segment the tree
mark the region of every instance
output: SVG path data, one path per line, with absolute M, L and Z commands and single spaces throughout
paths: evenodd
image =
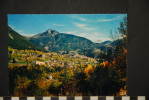
M 117 40 L 117 46 L 115 48 L 114 52 L 114 56 L 113 60 L 114 64 L 113 65 L 119 73 L 121 80 L 122 88 L 126 86 L 126 82 L 127 78 L 126 74 L 127 70 L 126 71 L 127 67 L 127 48 L 128 38 L 127 40 L 128 36 L 127 23 L 127 17 L 124 17 L 123 21 L 121 22 L 118 28 L 118 32 L 120 36 L 120 38 L 121 39 Z
M 91 90 L 93 94 L 91 95 L 111 95 L 115 94 L 116 96 L 116 94 L 119 90 L 121 86 L 120 83 L 120 79 L 118 74 L 117 71 L 110 67 L 102 67 L 98 66 L 98 68 L 97 66 L 94 72 L 91 76 L 89 80 L 90 80 L 91 83 L 90 83 L 92 87 Z
M 79 92 L 83 95 L 84 95 L 88 94 L 89 88 L 89 81 L 87 79 L 87 75 L 83 72 L 79 72 L 75 74 L 75 78 L 77 83 L 76 84 L 77 92 Z
M 126 38 L 127 38 L 128 32 L 127 28 L 128 24 L 127 25 L 128 21 L 127 23 L 127 18 L 126 15 L 121 23 L 120 21 L 120 24 L 118 28 L 118 33 L 119 33 L 121 37 Z

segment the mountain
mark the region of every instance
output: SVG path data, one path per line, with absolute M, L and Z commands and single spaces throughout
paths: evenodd
M 100 44 L 104 45 L 108 45 L 112 43 L 112 41 L 108 40 L 100 43 Z
M 84 55 L 91 57 L 95 57 L 96 54 L 102 52 L 107 52 L 107 50 L 114 50 L 114 46 L 115 47 L 121 43 L 122 43 L 122 40 L 109 41 L 105 41 L 100 43 L 95 43 L 83 37 L 73 35 L 64 33 L 61 33 L 55 30 L 49 29 L 42 33 L 40 33 L 30 37 L 26 37 L 21 35 L 15 31 L 11 28 L 10 27 L 8 28 L 9 32 L 9 37 L 8 46 L 13 48 L 16 49 L 33 49 L 50 52 L 56 52 L 62 54 L 66 54 L 74 52 L 79 54 Z
M 41 50 L 39 49 L 35 46 L 29 41 L 24 37 L 15 31 L 10 27 L 8 27 L 8 46 L 15 49 L 34 49 Z
M 40 33 L 31 37 L 29 40 L 29 41 L 35 45 L 37 45 L 41 47 L 42 48 L 43 48 L 48 51 L 58 52 L 63 53 L 63 52 L 76 51 L 79 53 L 83 53 L 84 50 L 90 48 L 94 48 L 95 45 L 96 44 L 91 41 L 83 37 L 81 37 L 77 36 L 64 33 L 60 33 L 54 30 L 50 29 L 48 29 L 48 30 L 42 33 Z

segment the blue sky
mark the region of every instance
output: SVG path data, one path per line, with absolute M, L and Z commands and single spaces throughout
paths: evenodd
M 128 16 L 125 14 L 9 14 L 8 17 L 8 25 L 14 29 L 14 30 L 23 35 L 30 36 L 34 35 L 35 34 L 41 33 L 47 30 L 48 29 L 52 29 L 56 30 L 61 33 L 64 33 L 71 34 L 87 38 L 94 42 L 101 42 L 107 40 L 111 40 L 111 34 L 110 36 L 111 30 L 113 34 L 116 34 L 117 27 L 118 27 L 120 22 L 122 21 L 124 16 Z

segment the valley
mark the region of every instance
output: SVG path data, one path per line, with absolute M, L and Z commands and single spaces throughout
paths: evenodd
M 127 47 L 127 28 L 125 28 L 127 24 L 126 24 L 125 19 L 118 28 L 118 31 L 121 36 L 120 38 L 111 40 L 111 41 L 107 40 L 102 42 L 96 43 L 84 37 L 79 36 L 71 34 L 67 34 L 62 32 L 58 32 L 57 30 L 49 29 L 45 30 L 45 31 L 29 37 L 22 35 L 14 29 L 8 26 L 8 54 L 9 84 L 10 94 L 14 96 L 74 96 L 72 95 L 79 96 L 89 96 L 96 95 L 100 96 L 109 95 L 120 96 L 127 95 L 127 73 L 126 75 L 127 69 L 127 56 L 128 52 Z

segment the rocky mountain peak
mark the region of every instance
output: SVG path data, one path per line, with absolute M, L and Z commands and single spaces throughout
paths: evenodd
M 49 35 L 54 36 L 58 34 L 59 34 L 59 32 L 55 30 L 51 29 L 48 29 L 47 32 Z
M 53 37 L 58 34 L 59 34 L 59 32 L 55 30 L 51 29 L 47 29 L 45 32 L 37 34 L 32 37 L 33 38 L 46 37 Z

